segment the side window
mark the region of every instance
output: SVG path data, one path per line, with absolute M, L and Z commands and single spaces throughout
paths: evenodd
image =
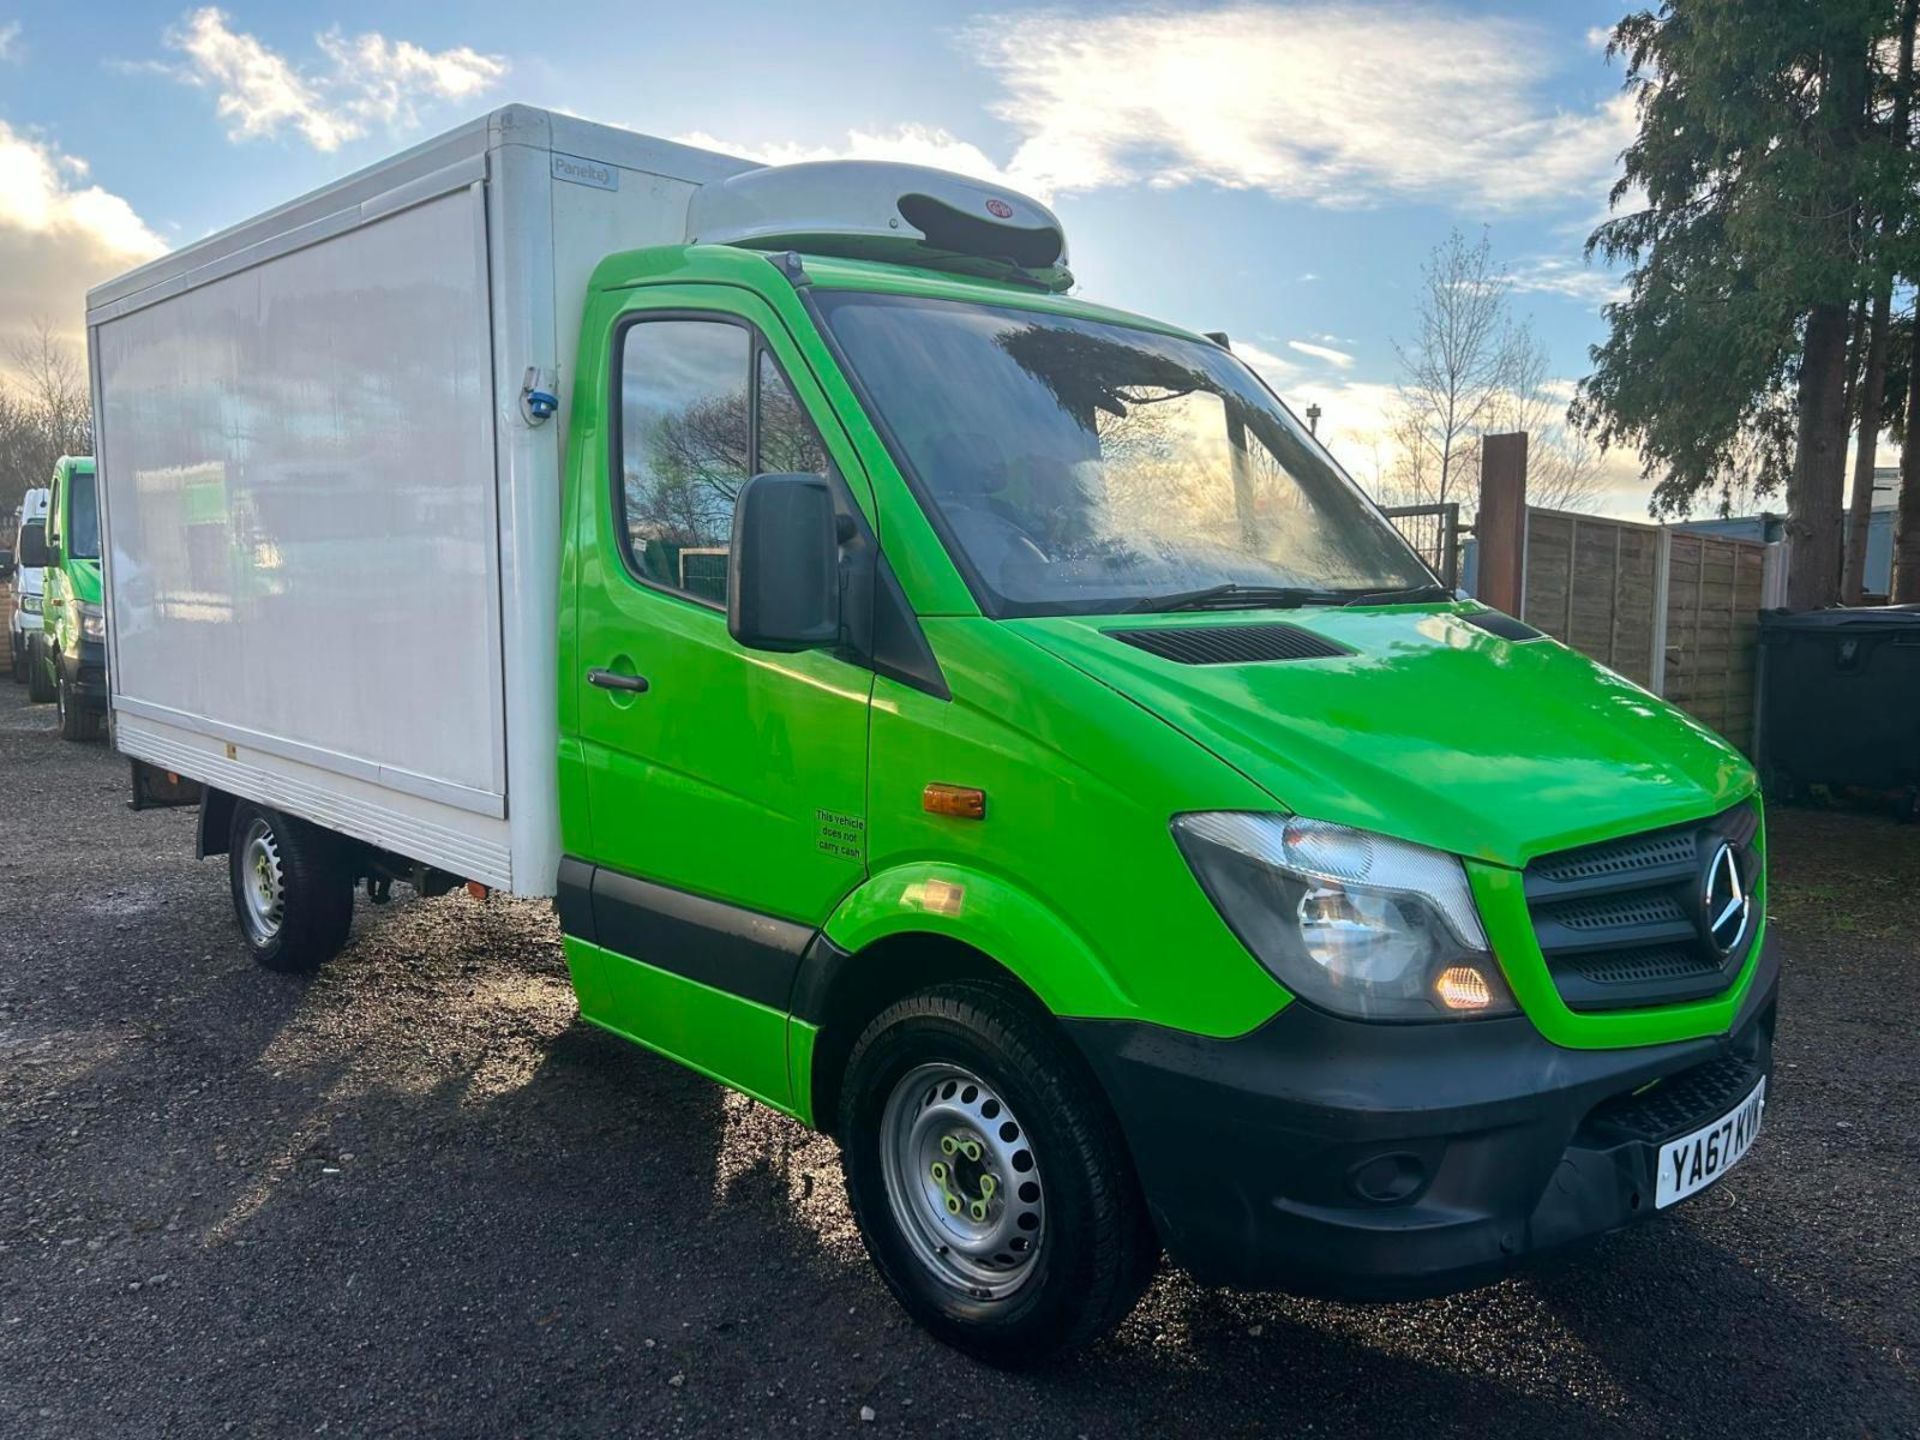
M 814 428 L 770 355 L 763 348 L 758 356 L 758 446 L 755 473 L 824 473 L 828 462 Z
M 726 321 L 678 318 L 640 321 L 626 328 L 620 350 L 620 525 L 633 572 L 650 583 L 723 607 L 734 506 L 741 486 L 756 472 L 824 471 L 828 463 L 817 434 L 773 360 L 747 327 Z
M 620 426 L 624 536 L 635 573 L 656 584 L 723 604 L 725 593 L 725 562 L 737 492 L 751 474 L 749 364 L 753 337 L 744 327 L 719 321 L 665 319 L 636 323 L 625 331 L 620 376 Z

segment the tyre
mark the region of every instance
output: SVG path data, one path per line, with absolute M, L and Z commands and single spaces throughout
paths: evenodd
M 28 656 L 28 697 L 30 702 L 41 704 L 52 702 L 57 698 L 49 661 L 43 645 L 30 645 Z
M 66 678 L 62 675 L 55 680 L 55 696 L 60 734 L 65 740 L 80 742 L 99 739 L 102 717 L 99 713 L 75 701 Z
M 345 946 L 352 921 L 354 879 L 343 861 L 339 842 L 325 830 L 265 808 L 244 803 L 234 806 L 229 847 L 230 889 L 241 932 L 257 964 L 281 973 L 311 973 Z
M 943 1341 L 992 1364 L 1029 1365 L 1107 1334 L 1130 1312 L 1151 1275 L 1159 1250 L 1119 1127 L 1077 1053 L 1018 996 L 992 985 L 968 982 L 938 986 L 894 1004 L 871 1023 L 850 1054 L 838 1120 L 850 1203 L 867 1249 L 893 1294 L 916 1321 Z

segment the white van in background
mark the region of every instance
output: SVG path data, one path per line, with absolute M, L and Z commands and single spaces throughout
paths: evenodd
M 29 676 L 29 645 L 37 649 L 42 628 L 42 608 L 44 589 L 44 570 L 18 563 L 12 583 L 13 596 L 9 609 L 8 620 L 12 679 L 17 683 L 27 683 Z M 18 535 L 29 525 L 45 525 L 49 509 L 50 489 L 41 487 L 25 491 L 18 515 L 18 523 L 11 538 L 16 559 L 22 553 Z

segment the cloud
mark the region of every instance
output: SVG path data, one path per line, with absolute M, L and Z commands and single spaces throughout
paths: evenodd
M 315 37 L 324 64 L 303 69 L 250 34 L 233 30 L 224 11 L 207 6 L 191 13 L 165 37 L 168 46 L 185 58 L 171 72 L 182 81 L 216 93 L 216 112 L 227 122 L 229 136 L 235 141 L 276 136 L 291 129 L 319 151 L 330 152 L 380 126 L 398 130 L 417 125 L 422 102 L 467 100 L 496 84 L 507 72 L 507 61 L 461 46 L 433 52 L 407 41 L 392 41 L 375 31 L 349 38 L 336 29 Z
M 1354 358 L 1351 354 L 1329 346 L 1297 340 L 1290 340 L 1286 343 L 1293 350 L 1330 364 L 1341 370 L 1350 369 L 1354 363 Z
M 64 155 L 53 144 L 0 122 L 0 344 L 27 334 L 36 319 L 46 317 L 64 339 L 78 339 L 83 327 L 85 289 L 164 252 L 167 246 L 123 198 L 88 182 L 88 167 L 80 158 Z
M 1521 262 L 1508 272 L 1508 279 L 1514 292 L 1553 294 L 1597 308 L 1602 305 L 1622 298 L 1624 287 L 1622 279 L 1606 269 L 1584 261 L 1552 256 L 1538 256 Z
M 1335 207 L 1358 207 L 1394 198 L 1444 202 L 1480 211 L 1549 207 L 1605 189 L 1634 127 L 1631 99 L 1622 95 L 1586 111 L 1557 110 L 1547 96 L 1551 50 L 1532 27 L 1498 17 L 1426 6 L 1314 4 L 1148 12 L 1089 20 L 1057 11 L 991 17 L 962 32 L 971 54 L 1000 77 L 1007 93 L 993 110 L 1023 138 L 1006 168 L 1028 184 L 1063 193 L 1134 184 L 1169 186 L 1206 183 Z
M 700 131 L 674 137 L 680 143 L 734 155 L 772 165 L 839 159 L 890 161 L 926 165 L 1013 188 L 1045 200 L 1048 193 L 1005 170 L 976 145 L 959 138 L 941 128 L 908 123 L 883 131 L 850 130 L 843 145 L 806 145 L 793 142 L 735 142 Z

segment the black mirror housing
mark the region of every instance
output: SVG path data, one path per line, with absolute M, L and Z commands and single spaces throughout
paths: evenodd
M 766 473 L 752 477 L 739 492 L 734 513 L 727 593 L 728 631 L 739 644 L 751 649 L 789 653 L 836 646 L 842 639 L 842 536 L 833 487 L 826 476 L 814 473 Z
M 34 521 L 23 524 L 19 533 L 18 565 L 29 568 L 43 568 L 53 563 L 45 537 L 45 522 Z

